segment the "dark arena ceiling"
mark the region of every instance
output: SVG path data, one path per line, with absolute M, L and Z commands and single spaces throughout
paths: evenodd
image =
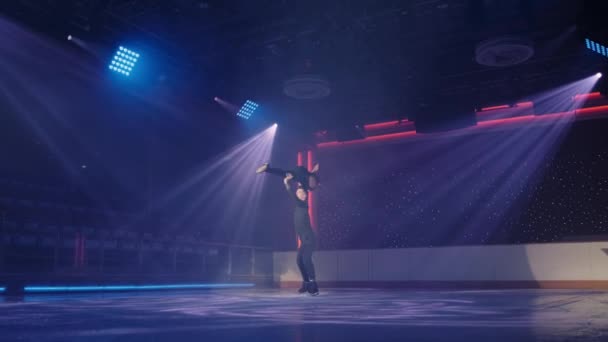
M 152 51 L 161 63 L 152 71 L 156 79 L 203 99 L 219 96 L 239 105 L 247 99 L 252 99 L 270 109 L 276 120 L 293 123 L 309 131 L 400 118 L 415 117 L 420 108 L 441 103 L 457 108 L 489 105 L 521 99 L 528 95 L 588 76 L 604 68 L 606 59 L 589 53 L 584 47 L 583 39 L 589 34 L 599 40 L 608 38 L 599 18 L 607 14 L 604 1 L 526 0 L 426 0 L 406 1 L 186 0 L 169 1 L 155 0 L 17 0 L 1 4 L 7 16 L 63 41 L 68 34 L 109 49 L 120 42 L 131 41 Z M 292 86 L 286 92 L 286 82 Z

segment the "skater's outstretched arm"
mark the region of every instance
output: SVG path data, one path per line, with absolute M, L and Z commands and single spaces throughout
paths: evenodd
M 299 166 L 292 170 L 286 170 L 278 168 L 271 168 L 269 164 L 264 164 L 255 171 L 259 174 L 264 173 L 268 173 L 284 177 L 291 174 L 290 182 L 292 180 L 296 182 L 306 191 L 312 191 L 318 186 L 320 181 L 318 172 L 319 170 L 319 163 L 315 164 L 312 170 L 308 170 L 303 166 Z
M 288 171 L 280 168 L 273 168 L 267 163 L 265 164 L 264 164 L 256 170 L 256 173 L 260 174 L 261 173 L 267 173 L 284 177 L 288 174 L 292 174 L 292 171 Z
M 291 173 L 293 172 L 279 168 L 276 168 L 268 167 L 265 172 L 271 174 L 279 176 L 284 177 L 289 174 L 293 174 Z

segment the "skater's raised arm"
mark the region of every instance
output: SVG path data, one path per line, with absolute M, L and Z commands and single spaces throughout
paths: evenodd
M 301 202 L 305 204 L 307 199 L 308 194 L 307 191 L 300 187 L 295 191 L 295 195 L 291 188 L 291 182 L 294 178 L 293 174 L 289 173 L 288 173 L 286 177 L 284 179 L 284 184 L 287 191 L 297 202 Z
M 291 187 L 290 183 L 294 176 L 290 173 L 287 173 L 287 174 L 284 179 L 284 184 L 287 191 L 291 194 Z

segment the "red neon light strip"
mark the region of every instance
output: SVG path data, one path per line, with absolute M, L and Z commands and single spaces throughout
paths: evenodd
M 488 111 L 489 111 L 501 109 L 505 109 L 512 108 L 508 105 L 499 105 L 497 106 L 484 107 L 480 110 L 481 112 Z
M 303 158 L 303 154 L 301 151 L 297 153 L 297 166 L 302 166 L 304 165 Z M 300 248 L 301 244 L 301 240 L 296 235 L 297 243 L 297 248 Z
M 519 109 L 528 108 L 532 108 L 533 106 L 533 102 L 529 101 L 525 102 L 516 103 L 514 106 L 503 105 L 501 106 L 487 107 L 481 108 L 481 110 L 477 112 L 477 113 L 481 115 L 490 114 L 485 112 L 497 110 L 502 109 L 510 109 L 514 111 Z
M 490 126 L 496 126 L 502 124 L 513 124 L 536 121 L 541 122 L 547 120 L 555 119 L 562 116 L 582 116 L 593 115 L 600 116 L 608 115 L 608 105 L 600 106 L 579 109 L 575 111 L 571 111 L 547 114 L 537 116 L 533 114 L 529 115 L 483 121 L 478 122 L 476 126 L 465 128 L 467 130 Z M 417 135 L 416 131 L 406 131 L 408 132 L 403 132 L 372 136 L 362 139 L 343 142 L 337 142 L 337 141 L 321 143 L 316 146 L 319 148 L 344 147 L 372 142 L 392 140 L 404 138 Z M 527 107 L 530 102 L 525 102 L 520 104 Z
M 307 150 L 307 166 L 308 170 L 312 170 L 313 166 L 313 153 L 310 149 L 308 152 Z
M 386 122 L 372 124 L 368 124 L 363 126 L 366 131 L 367 131 L 392 128 L 400 128 L 412 126 L 414 125 L 414 122 L 406 120 L 398 120 L 394 121 Z
M 479 127 L 494 126 L 502 124 L 532 122 L 540 122 L 552 120 L 570 116 L 570 117 L 574 117 L 587 114 L 608 114 L 608 104 L 607 106 L 595 107 L 569 111 L 552 113 L 548 114 L 540 115 L 529 115 L 517 117 L 506 118 L 493 120 L 489 120 L 484 122 L 480 122 L 472 128 Z
M 531 101 L 525 101 L 527 102 L 523 102 L 517 103 L 515 107 L 517 108 L 528 107 L 533 107 L 534 103 Z
M 341 142 L 336 141 L 332 142 L 321 143 L 316 146 L 319 148 L 324 148 L 342 146 L 347 146 L 365 143 L 381 141 L 392 140 L 398 139 L 414 135 L 416 134 L 416 131 L 412 131 L 393 133 L 381 135 L 367 137 L 363 139 Z
M 574 101 L 590 100 L 594 100 L 602 98 L 602 96 L 600 92 L 592 92 L 594 93 L 582 94 L 578 94 L 574 96 Z
M 599 106 L 593 107 L 583 108 L 576 110 L 576 114 L 578 115 L 597 114 L 608 112 L 608 105 L 602 105 L 604 106 Z
M 399 125 L 400 121 L 398 120 L 394 121 L 385 122 L 370 124 L 364 125 L 364 129 L 366 130 L 370 130 L 386 128 L 397 126 Z
M 308 195 L 309 214 L 311 221 L 311 225 L 314 231 L 317 232 L 316 218 L 315 216 L 316 212 L 314 209 L 315 202 L 314 200 L 314 196 L 313 192 L 309 192 Z M 313 166 L 313 152 L 314 151 L 310 150 L 307 153 L 307 166 L 308 170 L 312 170 Z

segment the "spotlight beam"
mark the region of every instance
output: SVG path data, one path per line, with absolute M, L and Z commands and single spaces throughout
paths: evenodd
M 240 143 L 225 153 L 217 156 L 210 162 L 203 163 L 191 177 L 177 185 L 167 194 L 158 199 L 154 207 L 158 208 L 163 205 L 168 201 L 187 190 L 219 168 L 225 163 L 238 155 L 253 144 L 254 142 L 263 138 L 263 135 L 259 134 L 248 139 L 247 141 Z
M 219 168 L 221 173 L 217 178 L 212 174 L 208 174 L 200 183 L 195 186 L 197 188 L 201 187 L 203 191 L 193 200 L 188 200 L 190 202 L 180 214 L 179 216 L 174 219 L 174 223 L 171 229 L 175 229 L 183 224 L 197 208 L 202 208 L 202 216 L 210 212 L 222 211 L 222 208 L 226 206 L 225 200 L 234 199 L 234 194 L 225 199 L 217 198 L 226 195 L 221 190 L 226 184 L 230 178 L 234 176 L 233 171 L 228 170 L 228 164 L 241 165 L 246 165 L 246 161 L 250 154 L 249 152 L 255 153 L 255 146 L 259 143 L 255 140 L 253 144 L 254 147 L 252 151 L 248 150 L 233 156 L 222 163 Z M 210 201 L 208 205 L 204 206 L 201 205 L 203 201 L 208 200 L 213 196 L 216 196 L 213 201 Z
M 172 233 L 185 229 L 198 228 L 209 226 L 219 229 L 223 227 L 243 228 L 243 232 L 252 231 L 245 228 L 251 227 L 259 201 L 264 178 L 254 172 L 261 160 L 270 160 L 276 129 L 275 124 L 262 132 L 235 147 L 223 155 L 217 157 L 216 160 L 201 167 L 195 176 L 180 184 L 159 202 L 155 203 L 154 210 L 176 207 L 169 211 L 172 223 L 169 228 Z
M 432 194 L 427 203 L 427 209 L 458 183 L 467 181 L 467 177 L 471 182 L 477 175 L 475 169 L 471 169 L 469 165 L 490 165 L 503 162 L 501 160 L 508 156 L 513 160 L 512 165 L 520 165 L 522 159 L 527 164 L 533 164 L 532 170 L 538 169 L 542 161 L 547 159 L 556 151 L 556 147 L 569 128 L 574 119 L 572 99 L 571 95 L 580 91 L 587 92 L 595 85 L 592 78 L 587 78 L 532 97 L 536 103 L 548 103 L 553 111 L 572 110 L 572 115 L 564 117 L 547 125 L 547 128 L 542 128 L 546 132 L 544 137 L 540 135 L 536 141 L 530 141 L 529 136 L 541 128 L 526 127 L 514 132 L 510 138 L 501 142 L 499 146 L 488 148 L 482 153 L 478 153 L 479 160 L 472 159 L 460 164 L 464 170 L 454 172 L 460 179 L 451 186 L 445 186 L 440 189 L 436 189 L 436 184 L 428 184 L 429 188 L 420 191 L 427 191 Z M 524 175 L 521 167 L 517 167 L 505 174 L 506 168 L 500 171 L 506 179 L 500 182 L 499 178 L 494 180 L 494 185 L 486 190 L 493 189 L 492 194 L 504 188 L 503 184 L 513 182 L 513 175 Z M 544 155 L 537 154 L 530 160 L 530 155 L 544 146 Z M 451 153 L 467 155 L 463 152 L 469 149 L 465 146 L 465 149 L 459 148 L 463 153 L 453 152 Z M 441 155 L 443 149 L 438 149 L 433 155 Z M 483 145 L 473 139 L 473 145 Z M 515 154 L 514 145 L 519 152 L 519 156 Z

